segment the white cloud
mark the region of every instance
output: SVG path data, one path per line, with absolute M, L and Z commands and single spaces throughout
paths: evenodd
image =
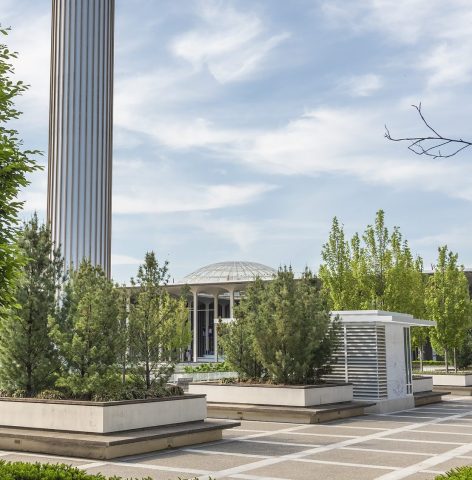
M 285 32 L 272 35 L 267 32 L 260 18 L 254 13 L 237 11 L 230 6 L 222 3 L 205 2 L 200 4 L 198 12 L 200 23 L 198 27 L 175 38 L 171 45 L 171 51 L 177 56 L 191 63 L 194 69 L 198 71 L 206 67 L 215 79 L 222 84 L 245 79 L 257 71 L 268 53 L 289 37 L 289 33 Z
M 159 178 L 159 173 L 150 172 L 149 165 L 142 169 L 133 171 L 128 165 L 127 172 L 120 173 L 116 176 L 113 198 L 113 212 L 119 214 L 156 214 L 180 212 L 206 211 L 248 204 L 256 200 L 264 194 L 274 189 L 273 185 L 257 183 L 243 184 L 228 184 L 210 185 L 188 184 L 182 179 L 178 182 L 168 178 Z
M 235 219 L 228 220 L 220 218 L 216 219 L 206 218 L 203 222 L 199 222 L 196 226 L 207 234 L 224 240 L 237 246 L 240 253 L 245 253 L 250 251 L 251 247 L 259 241 L 261 237 L 261 222 L 256 223 L 248 221 L 244 221 Z
M 408 56 L 407 63 L 427 74 L 427 86 L 432 87 L 448 86 L 470 82 L 472 75 L 472 38 L 470 34 L 470 26 L 472 22 L 472 11 L 469 0 L 453 0 L 446 2 L 437 2 L 429 0 L 367 0 L 363 2 L 347 2 L 340 0 L 330 0 L 322 3 L 322 11 L 336 26 L 349 27 L 352 32 L 357 33 L 374 31 L 394 42 L 404 45 L 412 45 L 416 47 L 406 54 L 402 49 L 402 62 Z
M 143 262 L 142 259 L 139 259 L 131 256 L 119 254 L 115 254 L 113 252 L 111 257 L 112 265 L 116 266 L 117 265 L 139 265 Z
M 340 82 L 341 89 L 345 90 L 351 95 L 357 97 L 362 97 L 369 96 L 381 89 L 383 85 L 383 81 L 381 77 L 375 74 L 363 74 L 365 75 L 353 76 L 348 78 Z

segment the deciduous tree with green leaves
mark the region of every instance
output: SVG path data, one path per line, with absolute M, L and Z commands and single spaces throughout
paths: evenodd
M 471 306 L 467 279 L 464 273 L 463 267 L 458 264 L 458 255 L 448 250 L 447 246 L 443 246 L 438 249 L 438 259 L 433 274 L 429 279 L 426 289 L 426 311 L 429 318 L 436 321 L 436 326 L 431 332 L 431 339 L 435 350 L 444 354 L 446 371 L 448 371 L 450 354 L 454 354 L 454 364 L 457 371 L 455 352 L 460 347 L 471 325 L 470 317 L 471 313 Z
M 77 271 L 70 271 L 70 278 L 65 285 L 61 306 L 57 315 L 50 319 L 51 335 L 62 365 L 62 373 L 59 385 L 70 389 L 74 395 L 87 397 L 92 392 L 100 392 L 112 387 L 110 383 L 118 379 L 118 365 L 119 347 L 121 343 L 118 302 L 118 292 L 112 281 L 108 279 L 101 267 L 92 265 L 89 260 L 83 260 Z
M 320 268 L 319 274 L 330 308 L 334 310 L 367 309 L 380 309 L 412 314 L 420 318 L 424 311 L 424 276 L 422 270 L 422 261 L 420 257 L 413 257 L 407 241 L 403 237 L 398 227 L 394 227 L 391 235 L 385 225 L 385 216 L 383 210 L 377 212 L 374 225 L 368 225 L 362 237 L 356 233 L 349 242 L 345 240 L 344 231 L 337 218 L 334 219 L 328 242 L 323 246 L 322 255 L 323 263 Z
M 13 80 L 14 70 L 12 63 L 17 56 L 15 52 L 10 51 L 7 45 L 0 43 L 0 322 L 7 315 L 11 315 L 16 304 L 15 295 L 15 290 L 21 274 L 21 268 L 24 261 L 19 252 L 16 242 L 17 231 L 20 223 L 18 215 L 23 205 L 18 199 L 19 190 L 29 184 L 27 175 L 40 168 L 32 157 L 40 152 L 23 149 L 17 131 L 10 126 L 10 122 L 19 118 L 21 114 L 15 107 L 15 100 L 29 88 L 23 82 Z M 8 29 L 0 29 L 0 35 L 7 36 Z
M 53 385 L 58 368 L 53 347 L 49 337 L 48 316 L 53 315 L 56 309 L 56 300 L 61 282 L 63 262 L 59 250 L 54 248 L 49 227 L 40 223 L 35 213 L 31 220 L 24 225 L 18 239 L 19 250 L 25 261 L 16 291 L 16 297 L 19 307 L 4 318 L 0 326 L 0 383 L 8 389 L 23 390 L 30 396 Z
M 137 289 L 130 306 L 129 323 L 129 344 L 130 359 L 135 371 L 141 374 L 147 389 L 164 385 L 174 370 L 175 363 L 179 358 L 181 349 L 188 345 L 191 340 L 191 333 L 188 318 L 188 310 L 185 297 L 173 298 L 164 288 L 168 281 L 168 261 L 160 265 L 154 252 L 147 252 L 143 264 L 139 268 L 136 279 L 132 281 L 132 285 Z

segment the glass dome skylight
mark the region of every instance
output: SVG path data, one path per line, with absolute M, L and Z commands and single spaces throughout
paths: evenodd
M 272 268 L 262 264 L 253 262 L 234 261 L 232 262 L 221 262 L 208 265 L 201 268 L 189 274 L 182 279 L 181 283 L 194 284 L 222 283 L 227 282 L 252 281 L 257 277 L 264 279 L 272 279 L 277 272 Z

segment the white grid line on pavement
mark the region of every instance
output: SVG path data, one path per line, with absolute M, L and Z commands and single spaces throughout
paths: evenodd
M 327 451 L 337 449 L 343 447 L 365 442 L 374 439 L 380 439 L 389 435 L 412 430 L 418 426 L 414 423 L 411 424 L 361 437 L 346 440 L 336 443 L 308 449 L 301 452 L 284 455 L 275 458 L 259 460 L 259 461 L 244 465 L 215 472 L 210 475 L 217 478 L 246 472 L 254 469 L 273 465 L 296 458 L 302 458 L 314 453 Z M 433 419 L 423 423 L 426 425 L 440 423 L 446 420 L 458 419 L 471 414 L 470 410 L 452 415 Z M 461 453 L 468 453 L 466 447 L 472 449 L 472 444 L 458 446 L 455 450 Z M 465 449 L 464 452 L 459 449 Z

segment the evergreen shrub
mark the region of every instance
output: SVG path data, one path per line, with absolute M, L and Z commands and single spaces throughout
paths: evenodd
M 48 464 L 17 462 L 10 462 L 0 461 L 0 480 L 122 480 L 123 477 L 114 476 L 112 477 L 107 477 L 101 474 L 89 474 L 82 470 L 65 464 Z M 151 477 L 145 477 L 140 480 L 151 480 Z M 196 477 L 192 480 L 198 480 Z
M 291 268 L 282 267 L 272 281 L 264 281 L 258 279 L 248 287 L 239 305 L 235 310 L 235 321 L 223 326 L 221 340 L 226 362 L 245 381 L 293 385 L 320 384 L 323 375 L 329 373 L 334 350 L 337 344 L 338 319 L 332 320 L 326 301 L 320 290 L 317 278 L 307 269 L 300 278 L 296 278 Z
M 472 466 L 465 466 L 456 468 L 449 471 L 444 474 L 435 477 L 435 480 L 472 480 Z

